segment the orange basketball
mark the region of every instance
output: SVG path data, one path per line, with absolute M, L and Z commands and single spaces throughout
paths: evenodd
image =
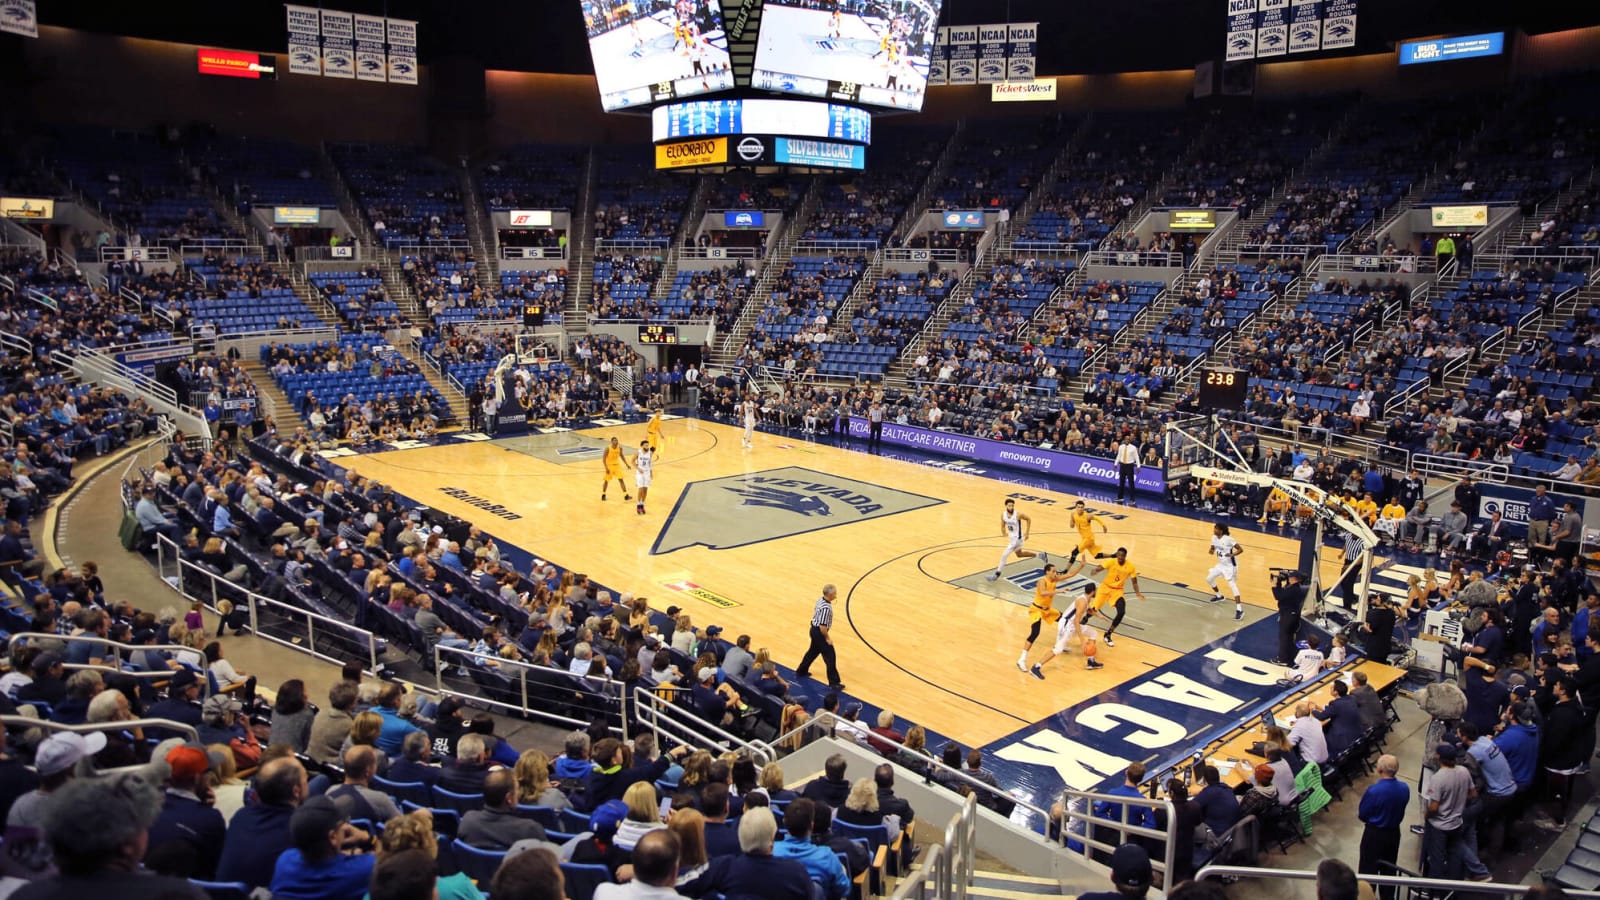
M 1083 650 L 1085 657 L 1092 659 L 1097 655 L 1098 649 L 1098 645 L 1096 640 L 1093 636 L 1089 636 L 1084 639 L 1083 646 Z

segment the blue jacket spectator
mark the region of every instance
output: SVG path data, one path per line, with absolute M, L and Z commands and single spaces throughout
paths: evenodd
M 404 689 L 397 683 L 386 683 L 380 690 L 378 696 L 378 705 L 373 709 L 383 720 L 379 735 L 376 741 L 376 747 L 390 757 L 399 757 L 406 735 L 424 730 L 417 725 L 401 717 L 397 709 Z
M 811 842 L 810 837 L 815 810 L 813 801 L 803 798 L 790 802 L 785 810 L 784 821 L 787 836 L 773 847 L 773 857 L 794 860 L 804 866 L 810 878 L 821 884 L 828 900 L 838 900 L 850 894 L 850 882 L 845 869 L 831 849 Z

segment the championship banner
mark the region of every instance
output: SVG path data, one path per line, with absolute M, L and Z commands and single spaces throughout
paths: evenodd
M 1321 10 L 1322 0 L 1292 0 L 1288 52 L 1293 53 L 1319 51 L 1322 28 L 1321 23 Z
M 1322 32 L 1322 50 L 1351 48 L 1355 45 L 1357 21 L 1357 0 L 1327 0 Z
M 1007 72 L 1006 81 L 1031 81 L 1036 77 L 1037 67 L 1037 42 L 1038 22 L 1014 24 L 1008 24 Z
M 1229 61 L 1250 60 L 1256 57 L 1256 25 L 1257 0 L 1227 0 L 1228 17 L 1225 59 Z
M 285 4 L 288 39 L 288 71 L 292 74 L 320 76 L 322 72 L 322 57 L 320 39 L 321 28 L 319 11 L 315 8 L 289 4 Z
M 354 22 L 356 78 L 362 81 L 382 82 L 387 80 L 387 60 L 384 47 L 386 34 L 385 19 L 382 17 L 354 14 Z
M 1006 80 L 1006 61 L 1008 26 L 1002 23 L 977 26 L 979 31 L 979 63 L 978 82 L 984 84 L 998 83 Z
M 388 80 L 392 83 L 417 85 L 418 77 L 416 21 L 390 18 L 387 20 L 388 64 Z
M 321 13 L 321 20 L 324 51 L 324 76 L 336 78 L 353 79 L 356 74 L 353 43 L 354 31 L 353 14 L 323 9 Z
M 37 9 L 35 0 L 0 0 L 0 31 L 32 38 L 38 38 L 38 22 Z
M 937 27 L 935 42 L 930 52 L 928 76 L 928 86 L 941 86 L 948 83 L 948 33 L 950 29 L 945 26 Z
M 948 79 L 950 84 L 976 84 L 978 79 L 978 26 L 950 26 L 949 31 L 949 54 Z
M 1259 0 L 1256 42 L 1256 54 L 1257 58 L 1281 56 L 1287 52 L 1288 37 L 1289 0 Z

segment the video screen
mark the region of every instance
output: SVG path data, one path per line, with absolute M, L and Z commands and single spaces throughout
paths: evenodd
M 719 0 L 582 0 L 588 39 L 603 107 L 607 111 L 646 106 L 654 102 L 724 90 L 733 86 Z
M 760 89 L 914 111 L 922 108 L 941 0 L 767 0 L 763 10 L 751 86 Z

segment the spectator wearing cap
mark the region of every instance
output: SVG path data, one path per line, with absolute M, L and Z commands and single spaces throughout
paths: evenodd
M 847 873 L 835 854 L 827 847 L 814 844 L 810 839 L 815 820 L 814 801 L 803 797 L 791 802 L 784 811 L 785 838 L 774 846 L 773 853 L 778 858 L 795 860 L 804 866 L 810 878 L 821 885 L 828 900 L 838 900 L 850 894 L 850 883 Z
M 178 669 L 169 680 L 168 697 L 151 705 L 146 713 L 150 718 L 171 720 L 199 728 L 202 722 L 202 707 L 198 700 L 201 693 L 201 686 L 197 675 L 192 669 Z
M 12 844 L 12 829 L 27 829 L 36 830 L 40 827 L 42 810 L 47 798 L 75 777 L 80 763 L 90 758 L 105 747 L 106 741 L 104 734 L 97 732 L 82 734 L 71 732 L 57 732 L 44 739 L 36 749 L 34 766 L 39 778 L 39 786 L 17 798 L 9 810 L 6 821 L 7 844 Z
M 1079 895 L 1079 900 L 1143 900 L 1147 895 L 1154 881 L 1153 868 L 1147 851 L 1137 844 L 1125 843 L 1112 852 L 1109 862 L 1112 891 L 1087 892 Z
M 719 666 L 723 664 L 727 654 L 733 646 L 719 636 L 723 633 L 723 628 L 718 625 L 710 625 L 705 630 L 702 636 L 702 641 L 697 645 L 696 656 L 710 652 L 716 659 Z
M 303 802 L 290 819 L 290 829 L 293 845 L 278 858 L 269 887 L 273 897 L 294 900 L 360 900 L 366 893 L 374 865 L 374 856 L 365 853 L 347 854 L 344 848 L 367 840 L 367 835 L 350 825 L 349 820 L 334 802 L 326 797 L 314 797 Z
M 457 740 L 467 731 L 466 721 L 461 713 L 462 702 L 454 696 L 447 696 L 438 703 L 433 722 L 424 728 L 431 743 L 432 754 L 435 758 L 450 759 L 455 757 Z
M 776 857 L 773 850 L 778 825 L 768 808 L 753 808 L 739 818 L 737 829 L 739 852 L 731 854 L 714 854 L 706 871 L 689 883 L 681 886 L 681 892 L 689 896 L 702 897 L 718 893 L 725 896 L 750 897 L 762 900 L 806 900 L 809 875 L 804 865 L 796 860 Z
M 1464 862 L 1463 858 L 1464 818 L 1467 804 L 1475 795 L 1471 774 L 1464 768 L 1457 765 L 1458 749 L 1453 743 L 1440 743 L 1435 750 L 1439 766 L 1422 790 L 1427 812 L 1423 835 L 1423 858 L 1425 865 L 1425 875 L 1432 878 L 1457 879 L 1462 875 Z
M 377 705 L 373 710 L 384 720 L 375 746 L 389 756 L 398 756 L 406 734 L 424 730 L 399 714 L 399 706 L 404 689 L 399 683 L 385 682 L 379 690 L 377 697 Z
M 546 840 L 545 831 L 539 823 L 518 815 L 519 792 L 513 770 L 498 768 L 488 773 L 483 784 L 483 808 L 469 811 L 462 816 L 457 839 L 475 848 L 487 850 L 507 850 L 521 840 Z
M 41 824 L 58 872 L 20 888 L 11 896 L 25 900 L 76 900 L 93 897 L 112 897 L 122 900 L 205 900 L 207 894 L 185 879 L 149 874 L 139 866 L 147 844 L 147 831 L 158 818 L 162 808 L 161 794 L 147 780 L 132 774 L 112 778 L 86 779 L 63 787 L 42 810 Z
M 826 804 L 835 809 L 843 806 L 849 795 L 852 784 L 846 779 L 847 759 L 841 754 L 836 753 L 829 756 L 825 762 L 823 775 L 809 782 L 801 791 L 801 797 Z
M 17 689 L 16 698 L 19 704 L 37 701 L 53 705 L 60 703 L 66 698 L 67 689 L 64 677 L 64 658 L 56 651 L 46 651 L 35 657 L 32 666 L 33 681 Z
M 731 725 L 735 718 L 729 707 L 740 703 L 740 698 L 736 689 L 728 683 L 717 684 L 718 671 L 715 667 L 707 666 L 699 669 L 697 673 L 696 685 L 692 691 L 691 702 L 697 715 L 705 721 L 714 725 L 725 726 Z
M 843 705 L 839 715 L 835 720 L 835 736 L 847 737 L 859 745 L 865 747 L 869 746 L 869 729 L 858 720 L 863 708 L 861 703 L 854 702 Z
M 257 803 L 243 807 L 230 820 L 216 878 L 221 881 L 245 883 L 253 888 L 266 886 L 271 880 L 275 865 L 280 855 L 292 846 L 290 823 L 293 813 L 308 794 L 307 774 L 300 762 L 292 757 L 278 757 L 264 763 L 254 778 Z
M 153 870 L 165 874 L 209 880 L 214 877 L 225 841 L 226 825 L 223 815 L 212 806 L 208 777 L 212 762 L 206 749 L 193 745 L 179 745 L 168 751 L 165 760 L 169 772 L 165 787 L 160 815 L 149 829 L 149 848 L 145 857 L 146 865 Z
M 593 744 L 591 759 L 595 767 L 587 777 L 581 801 L 583 808 L 594 809 L 610 800 L 620 800 L 629 786 L 639 781 L 653 782 L 661 778 L 672 763 L 683 758 L 689 749 L 686 745 L 681 745 L 652 761 L 641 763 L 631 768 L 623 768 L 623 743 L 619 740 L 607 737 Z M 574 798 L 575 805 L 580 802 Z
M 220 744 L 228 746 L 234 754 L 236 765 L 240 768 L 252 768 L 258 764 L 262 755 L 262 748 L 242 710 L 242 704 L 227 694 L 217 694 L 208 698 L 201 707 L 201 723 L 197 729 L 200 742 L 207 745 Z

